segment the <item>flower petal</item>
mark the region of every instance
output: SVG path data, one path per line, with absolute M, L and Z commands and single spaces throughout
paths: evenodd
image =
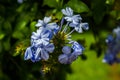
M 24 60 L 28 60 L 28 59 L 32 58 L 33 54 L 31 48 L 32 47 L 28 47 L 25 52 L 24 59 Z
M 44 17 L 44 23 L 47 23 L 51 21 L 51 17 Z
M 38 20 L 38 23 L 34 26 L 39 27 L 41 27 L 43 25 L 43 21 L 42 20 Z
M 49 23 L 48 25 L 47 23 L 47 28 L 51 29 L 51 30 L 55 29 L 58 25 L 55 23 Z
M 68 64 L 68 56 L 66 54 L 62 54 L 58 57 L 58 61 L 63 64 Z
M 88 30 L 89 28 L 88 23 L 81 23 L 80 26 L 81 27 L 85 30 Z
M 75 27 L 75 29 L 78 33 L 82 33 L 83 31 L 80 25 L 79 23 L 79 25 Z
M 77 56 L 74 52 L 69 56 L 68 61 L 70 63 L 77 59 L 78 55 Z
M 73 15 L 73 10 L 69 7 L 67 7 L 66 9 L 68 12 L 70 17 L 71 16 Z
M 72 48 L 76 54 L 77 55 L 81 55 L 83 50 L 84 50 L 83 46 L 79 44 L 79 43 L 75 41 L 72 46 Z
M 39 58 L 40 57 L 41 49 L 42 48 L 37 48 L 36 52 L 35 53 L 35 60 Z
M 61 10 L 64 15 L 68 15 L 67 14 L 65 9 L 63 9 Z
M 62 48 L 62 52 L 65 54 L 70 54 L 71 52 L 71 48 L 69 46 L 65 46 Z
M 47 44 L 49 45 L 45 46 L 45 50 L 51 53 L 53 52 L 55 48 L 53 44 L 51 43 L 52 44 Z
M 43 49 L 41 51 L 41 58 L 45 60 L 48 60 L 49 59 L 49 55 L 48 52 Z

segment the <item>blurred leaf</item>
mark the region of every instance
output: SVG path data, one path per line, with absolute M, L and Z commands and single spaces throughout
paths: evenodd
M 70 0 L 67 4 L 67 6 L 71 7 L 74 11 L 80 13 L 84 12 L 88 12 L 89 10 L 88 6 L 86 4 L 79 0 Z
M 20 20 L 22 21 L 18 22 L 16 26 L 18 30 L 25 30 L 23 29 L 27 26 L 25 25 L 29 22 L 26 20 Z
M 35 27 L 36 21 L 34 21 L 30 23 L 30 28 L 32 32 L 35 31 Z
M 116 10 L 112 10 L 110 13 L 111 16 L 117 20 L 119 20 L 120 18 L 120 11 Z
M 101 23 L 106 12 L 106 7 L 105 0 L 93 0 L 91 6 L 92 4 L 92 7 L 93 17 L 96 24 L 100 24 Z
M 117 14 L 117 20 L 120 20 L 120 11 L 118 11 Z
M 22 12 L 24 9 L 26 4 L 22 4 L 15 10 L 18 12 Z
M 110 13 L 110 15 L 114 18 L 116 18 L 117 14 L 117 11 L 116 10 L 112 10 Z
M 4 21 L 3 26 L 4 31 L 9 34 L 12 30 L 12 27 L 10 22 L 8 21 Z M 8 32 L 8 30 L 9 30 L 9 31 Z
M 62 18 L 63 14 L 61 12 L 57 12 L 55 16 L 56 18 L 60 20 Z
M 115 0 L 106 0 L 106 4 L 113 5 Z
M 57 2 L 56 0 L 44 0 L 43 5 L 47 5 L 47 6 L 56 8 L 58 3 Z
M 114 6 L 114 10 L 120 11 L 120 0 L 115 0 Z
M 0 40 L 2 40 L 5 36 L 5 34 L 0 32 Z
M 15 31 L 15 33 L 14 31 L 12 35 L 13 37 L 14 38 L 19 39 L 23 39 L 24 38 L 24 34 L 20 31 Z
M 6 51 L 10 50 L 10 39 L 8 39 L 4 41 L 3 44 L 4 48 Z
M 2 52 L 3 48 L 2 41 L 0 41 L 0 54 Z

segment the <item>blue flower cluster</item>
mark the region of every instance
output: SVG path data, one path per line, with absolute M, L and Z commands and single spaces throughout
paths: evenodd
M 70 7 L 66 7 L 66 9 L 62 9 L 62 12 L 64 16 L 61 21 L 60 27 L 57 23 L 53 22 L 51 22 L 52 17 L 44 17 L 44 19 L 42 20 L 38 20 L 38 24 L 37 22 L 36 27 L 38 27 L 37 31 L 32 33 L 31 40 L 31 46 L 28 47 L 25 52 L 24 59 L 26 60 L 31 59 L 32 62 L 40 61 L 41 60 L 45 60 L 45 61 L 49 59 L 50 58 L 54 58 L 49 56 L 56 55 L 56 54 L 59 55 L 55 57 L 58 57 L 58 61 L 63 64 L 69 64 L 76 60 L 79 55 L 81 55 L 84 49 L 82 45 L 75 41 L 71 39 L 71 33 L 73 33 L 75 31 L 79 32 L 77 33 L 82 33 L 84 28 L 85 31 L 89 29 L 88 23 L 82 23 L 82 19 L 80 15 L 75 15 L 74 16 L 73 11 Z M 74 29 L 69 32 L 68 33 L 68 28 L 71 27 Z M 65 23 L 67 24 L 64 24 Z
M 118 27 L 114 29 L 113 32 L 113 34 L 116 36 L 110 35 L 107 37 L 106 42 L 108 46 L 108 48 L 104 57 L 103 62 L 105 62 L 109 64 L 113 64 L 115 62 L 119 63 L 120 61 L 120 27 Z

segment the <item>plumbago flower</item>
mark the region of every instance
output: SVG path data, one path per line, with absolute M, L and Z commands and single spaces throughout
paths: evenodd
M 108 46 L 108 48 L 104 57 L 103 62 L 105 62 L 109 64 L 112 64 L 116 62 L 119 63 L 120 61 L 120 27 L 118 27 L 114 29 L 113 32 L 113 34 L 116 36 L 110 35 L 108 36 L 106 40 L 106 42 Z
M 89 23 L 82 23 L 81 21 L 82 19 L 80 15 L 73 15 L 73 10 L 69 7 L 65 8 L 67 9 L 62 9 L 62 13 L 66 16 L 63 18 L 67 21 L 67 25 L 71 26 L 69 27 L 74 27 L 74 31 L 75 29 L 78 33 L 82 33 L 83 32 L 82 27 L 84 30 L 88 30 L 89 29 L 88 24 Z
M 73 62 L 75 60 L 82 54 L 84 49 L 82 45 L 78 43 L 78 42 L 71 39 L 71 35 L 74 31 L 78 31 L 76 32 L 80 33 L 84 31 L 81 29 L 87 30 L 89 29 L 88 24 L 89 23 L 82 23 L 81 21 L 82 19 L 80 15 L 75 15 L 73 14 L 73 10 L 69 7 L 65 8 L 67 9 L 62 9 L 62 13 L 65 15 L 62 19 L 60 23 L 60 27 L 57 23 L 53 22 L 51 22 L 52 17 L 44 17 L 44 19 L 42 20 L 38 20 L 38 24 L 37 22 L 36 27 L 38 27 L 37 31 L 32 33 L 31 38 L 31 45 L 26 49 L 24 57 L 24 60 L 29 60 L 29 58 L 32 62 L 43 61 L 44 63 L 46 62 L 45 66 L 46 65 L 49 65 L 49 67 L 53 68 L 52 64 L 54 65 L 65 64 L 69 64 Z M 68 27 L 73 27 L 73 31 L 72 29 L 69 33 Z

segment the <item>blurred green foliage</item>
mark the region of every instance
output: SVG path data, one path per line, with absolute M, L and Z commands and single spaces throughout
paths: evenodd
M 65 8 L 66 6 L 70 6 L 74 11 L 76 13 L 80 13 L 82 17 L 84 22 L 88 22 L 90 27 L 90 28 L 87 34 L 87 31 L 86 34 L 88 36 L 83 36 L 86 37 L 92 35 L 94 40 L 94 41 L 91 42 L 91 38 L 89 38 L 85 39 L 85 45 L 88 51 L 89 52 L 85 52 L 85 54 L 82 59 L 86 59 L 90 57 L 90 55 L 85 56 L 87 53 L 93 55 L 97 55 L 97 57 L 101 57 L 101 54 L 104 53 L 106 46 L 105 48 L 105 43 L 104 41 L 106 37 L 110 32 L 111 34 L 112 29 L 119 25 L 120 25 L 120 0 L 20 0 L 23 2 L 21 3 L 17 1 L 21 1 L 19 0 L 0 0 L 0 80 L 38 80 L 42 78 L 40 72 L 40 67 L 42 64 L 38 62 L 39 63 L 33 63 L 28 61 L 24 61 L 23 58 L 25 49 L 30 45 L 30 37 L 32 32 L 36 30 L 35 25 L 38 19 L 42 19 L 45 16 L 52 16 L 55 21 L 58 22 L 62 17 L 61 9 Z M 84 34 L 79 35 L 74 34 L 77 38 L 78 39 Z M 103 67 L 102 63 L 97 66 L 104 68 Z M 87 65 L 88 67 L 84 68 L 84 69 L 88 68 L 86 71 L 87 72 L 89 68 L 90 70 L 89 65 Z M 98 64 L 97 63 L 92 62 L 94 66 Z M 90 52 L 92 50 L 96 51 L 94 53 Z M 77 63 L 77 64 L 83 68 L 81 64 Z M 95 60 L 93 59 L 88 59 L 92 61 Z M 80 78 L 85 80 L 87 78 Z M 91 62 L 89 61 L 88 60 L 88 64 Z M 71 68 L 76 68 L 75 66 Z M 99 79 L 103 80 L 103 78 Z M 72 79 L 71 80 L 75 80 L 76 79 Z M 70 80 L 70 79 L 69 77 L 68 80 Z M 104 71 L 103 74 L 105 74 Z M 89 75 L 91 74 L 86 74 Z

